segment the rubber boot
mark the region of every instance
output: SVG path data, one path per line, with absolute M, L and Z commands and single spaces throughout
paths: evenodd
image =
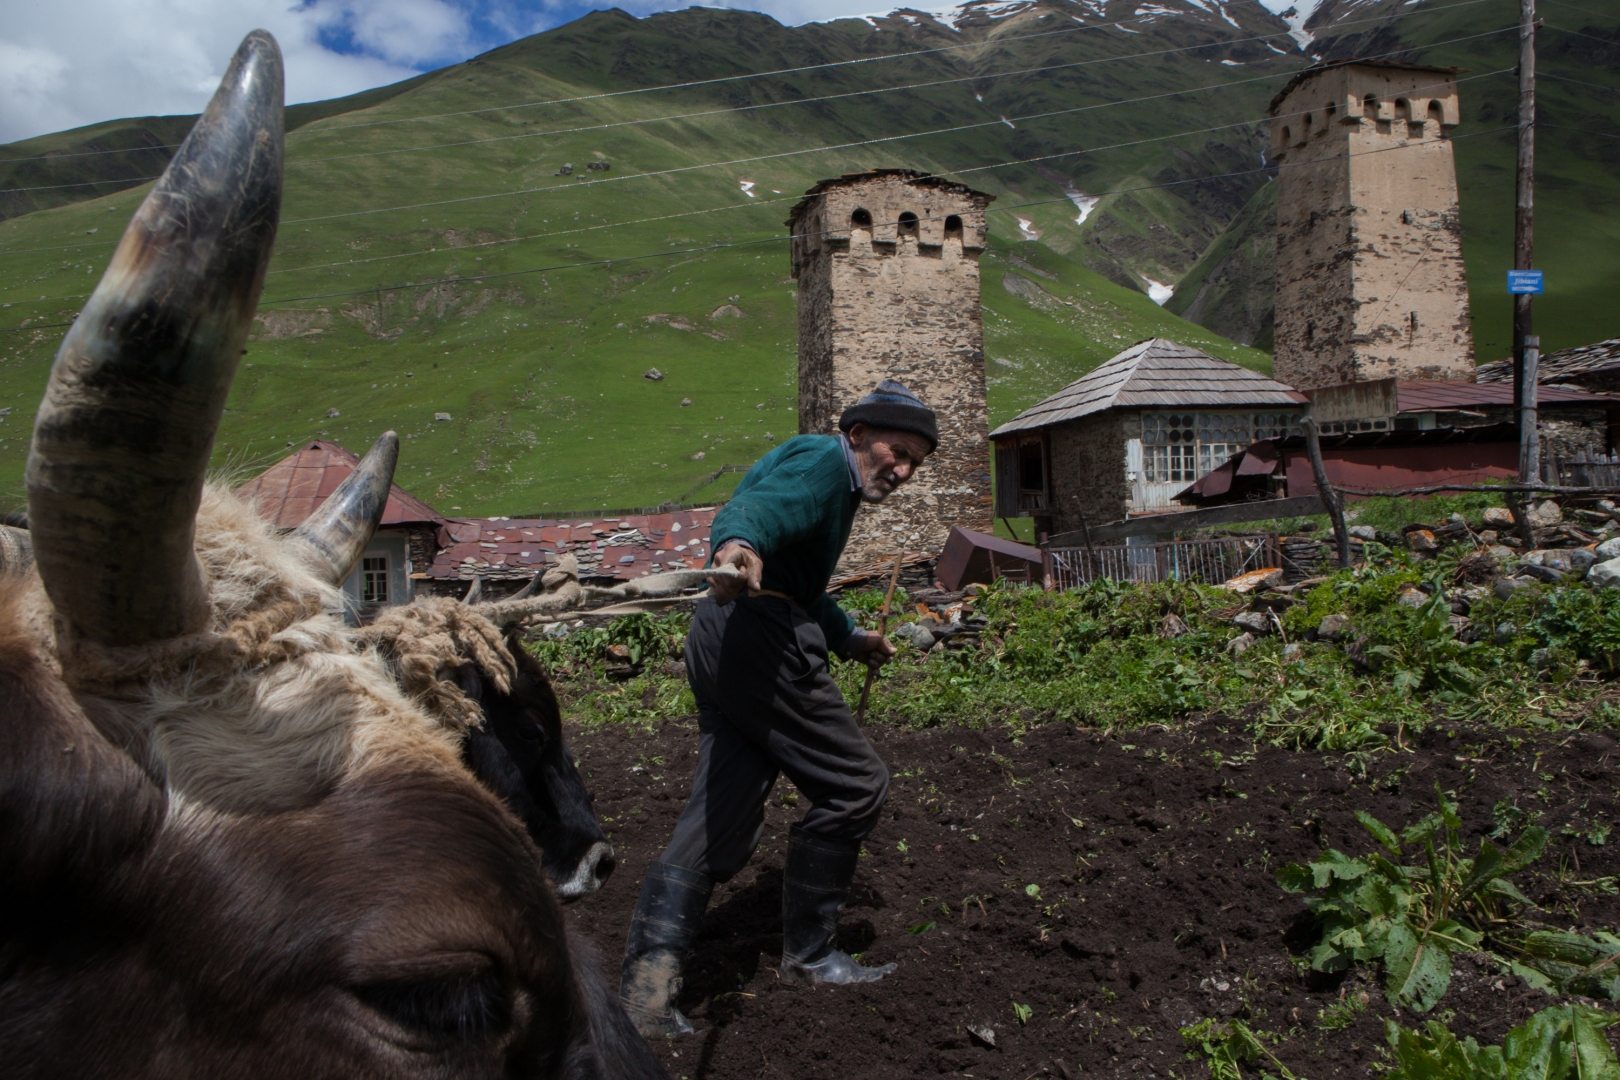
M 863 967 L 847 954 L 832 947 L 839 914 L 848 895 L 858 861 L 860 843 L 817 837 L 792 827 L 783 884 L 783 955 L 780 970 L 781 982 L 791 985 L 844 984 L 874 982 L 897 969 L 893 962 L 879 967 Z
M 714 880 L 698 872 L 655 861 L 648 867 L 630 929 L 622 971 L 620 997 L 633 1023 L 643 1036 L 692 1034 L 694 1028 L 673 1004 L 682 986 L 681 969 L 711 896 Z

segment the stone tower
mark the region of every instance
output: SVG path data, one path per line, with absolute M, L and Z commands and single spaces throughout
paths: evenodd
M 1447 133 L 1460 119 L 1454 69 L 1351 60 L 1311 68 L 1297 74 L 1270 103 L 1272 155 L 1279 165 L 1274 377 L 1301 390 L 1384 378 L 1472 380 L 1474 367 L 1453 152 Z
M 878 170 L 819 182 L 790 214 L 792 275 L 798 284 L 800 433 L 835 433 L 840 413 L 886 377 L 902 382 L 937 413 L 941 444 L 918 475 L 883 503 L 860 511 L 843 562 L 849 566 L 904 550 L 939 552 L 952 525 L 988 532 L 992 515 L 979 270 L 990 196 L 959 184 L 906 170 Z

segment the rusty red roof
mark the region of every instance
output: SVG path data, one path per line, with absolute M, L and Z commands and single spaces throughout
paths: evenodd
M 261 514 L 282 530 L 296 528 L 347 478 L 360 458 L 340 444 L 314 439 L 236 490 L 239 496 L 253 501 Z M 417 524 L 442 525 L 446 520 L 431 508 L 394 485 L 390 492 L 380 525 L 384 527 Z
M 455 518 L 445 521 L 438 533 L 439 550 L 425 575 L 431 579 L 472 581 L 475 577 L 496 580 L 528 579 L 548 562 L 555 563 L 564 554 L 573 553 L 579 561 L 582 576 L 613 577 L 626 580 L 661 571 L 703 566 L 711 552 L 708 542 L 710 527 L 718 506 L 652 514 L 613 515 L 585 520 L 518 518 Z

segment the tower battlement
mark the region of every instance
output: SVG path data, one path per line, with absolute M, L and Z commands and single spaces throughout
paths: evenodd
M 1275 375 L 1279 380 L 1302 389 L 1387 378 L 1472 380 L 1474 368 L 1454 161 L 1448 133 L 1460 120 L 1455 70 L 1371 61 L 1351 61 L 1312 68 L 1296 75 L 1271 103 L 1271 153 L 1279 166 Z
M 919 395 L 938 415 L 940 446 L 917 476 L 882 504 L 860 512 L 846 554 L 846 562 L 860 562 L 902 549 L 940 551 L 951 525 L 987 531 L 992 520 L 979 271 L 990 196 L 950 181 L 903 169 L 850 174 L 816 184 L 790 213 L 792 275 L 799 285 L 800 432 L 834 433 L 841 413 L 885 377 L 899 380 Z

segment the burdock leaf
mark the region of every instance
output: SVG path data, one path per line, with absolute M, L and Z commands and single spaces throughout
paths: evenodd
M 1503 864 L 1498 873 L 1507 874 L 1517 871 L 1535 860 L 1542 854 L 1548 839 L 1547 829 L 1540 826 L 1531 826 L 1524 831 L 1505 854 Z
M 1355 813 L 1356 818 L 1365 829 L 1392 855 L 1397 857 L 1401 856 L 1401 844 L 1395 833 L 1385 825 L 1365 810 L 1357 809 Z
M 1392 1004 L 1404 1005 L 1418 1012 L 1426 1012 L 1438 1001 L 1448 987 L 1451 974 L 1451 956 L 1441 943 L 1420 935 L 1408 924 L 1396 923 L 1390 927 L 1384 956 L 1387 974 L 1386 992 Z

